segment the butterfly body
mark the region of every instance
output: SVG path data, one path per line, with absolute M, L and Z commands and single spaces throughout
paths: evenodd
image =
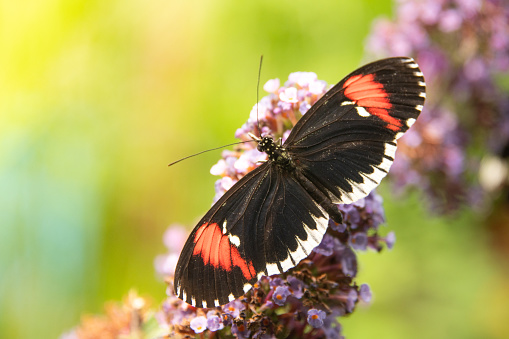
M 176 295 L 193 306 L 210 307 L 222 305 L 246 293 L 261 276 L 283 273 L 295 266 L 320 243 L 327 229 L 329 219 L 342 224 L 342 216 L 336 205 L 353 202 L 366 196 L 386 176 L 394 159 L 397 139 L 414 123 L 423 107 L 425 95 L 424 78 L 416 63 L 411 58 L 390 58 L 371 63 L 353 72 L 331 89 L 309 109 L 297 123 L 284 143 L 276 142 L 269 136 L 250 136 L 258 142 L 257 149 L 267 154 L 268 160 L 243 177 L 218 200 L 200 221 L 191 234 L 183 249 L 176 268 L 174 286 Z

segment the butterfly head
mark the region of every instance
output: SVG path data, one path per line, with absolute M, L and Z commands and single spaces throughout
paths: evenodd
M 268 136 L 258 137 L 252 133 L 248 133 L 248 134 L 252 139 L 258 143 L 257 148 L 258 151 L 267 153 L 269 156 L 274 153 L 276 149 L 284 150 L 281 146 L 276 144 L 272 136 Z
M 271 152 L 274 152 L 276 145 L 274 142 L 273 138 L 270 136 L 265 136 L 258 140 L 257 150 L 261 152 L 264 152 L 270 155 Z

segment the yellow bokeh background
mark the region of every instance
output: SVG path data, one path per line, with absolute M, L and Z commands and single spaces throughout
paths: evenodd
M 259 56 L 265 54 L 261 82 L 278 77 L 284 81 L 291 71 L 313 71 L 332 84 L 364 62 L 363 44 L 375 17 L 392 13 L 391 1 L 228 1 L 122 0 L 99 1 L 29 0 L 15 2 L 0 0 L 0 338 L 54 338 L 78 324 L 82 313 L 101 313 L 104 301 L 121 299 L 132 286 L 145 295 L 151 295 L 156 304 L 164 299 L 165 286 L 155 275 L 153 265 L 154 256 L 165 251 L 161 237 L 167 225 L 178 222 L 191 228 L 212 202 L 215 178 L 208 171 L 221 155 L 213 151 L 170 168 L 166 164 L 187 155 L 234 141 L 234 132 L 247 118 L 255 99 Z M 396 230 L 398 241 L 393 252 L 361 254 L 360 283 L 368 281 L 375 293 L 374 304 L 341 321 L 348 338 L 507 338 L 509 329 L 507 264 L 490 249 L 490 240 L 479 224 L 481 217 L 467 211 L 450 218 L 431 217 L 416 194 L 402 202 L 393 199 L 387 183 L 380 189 L 386 200 L 388 229 Z

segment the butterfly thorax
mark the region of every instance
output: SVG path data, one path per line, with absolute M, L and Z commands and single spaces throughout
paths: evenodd
M 261 152 L 265 152 L 268 156 L 269 160 L 279 166 L 287 170 L 291 170 L 295 169 L 295 165 L 293 160 L 291 156 L 288 152 L 282 145 L 275 143 L 272 137 L 266 136 L 260 139 L 258 143 L 257 149 Z

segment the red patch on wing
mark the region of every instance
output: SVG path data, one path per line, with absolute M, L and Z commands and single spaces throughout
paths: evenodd
M 216 268 L 221 268 L 227 271 L 232 271 L 232 266 L 236 266 L 240 268 L 246 280 L 251 280 L 255 275 L 254 267 L 251 261 L 248 261 L 242 258 L 236 246 L 229 241 L 228 235 L 222 234 L 221 230 L 217 223 L 208 224 L 204 223 L 197 231 L 194 238 L 195 247 L 194 248 L 193 255 L 197 255 L 201 257 L 205 265 L 209 264 Z
M 383 84 L 375 81 L 373 74 L 369 74 L 365 75 L 356 75 L 346 80 L 343 86 L 345 96 L 356 103 L 356 105 L 363 107 L 371 114 L 376 116 L 388 123 L 387 128 L 397 132 L 402 126 L 401 121 L 395 118 L 390 115 L 390 110 L 392 107 L 388 94 L 384 89 Z

